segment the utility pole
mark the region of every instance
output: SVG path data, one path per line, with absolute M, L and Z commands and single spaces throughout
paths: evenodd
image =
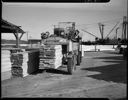
M 27 41 L 28 43 L 28 31 L 26 31 Z
M 102 41 L 104 38 L 104 24 L 99 23 L 99 28 L 101 36 Z
M 16 47 L 19 48 L 19 41 L 18 30 L 16 32 L 17 42 Z
M 29 44 L 29 42 L 28 37 L 29 39 L 28 35 L 28 31 L 26 31 L 27 39 L 27 44 Z
M 126 32 L 126 27 L 127 17 L 125 15 L 123 18 L 123 24 L 122 33 L 122 37 L 125 41 L 127 35 Z
M 102 29 L 102 41 L 104 39 L 103 35 L 104 37 L 104 25 L 103 24 L 101 25 Z
M 31 47 L 32 49 L 32 45 L 31 40 L 32 37 L 31 34 L 29 38 Z

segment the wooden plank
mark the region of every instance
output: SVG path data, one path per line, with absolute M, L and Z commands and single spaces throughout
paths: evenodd
M 40 56 L 39 54 L 40 59 L 39 68 L 41 68 L 41 69 L 45 67 L 46 69 L 46 67 L 50 68 L 51 65 L 51 68 L 55 68 L 55 69 L 59 67 L 60 65 L 61 67 L 62 61 L 62 46 L 60 45 L 45 45 L 43 49 L 44 50 L 40 50 Z

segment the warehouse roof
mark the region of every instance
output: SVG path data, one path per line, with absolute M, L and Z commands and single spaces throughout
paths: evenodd
M 3 19 L 1 21 L 1 33 L 25 33 L 20 27 L 22 26 L 18 26 L 11 23 Z
M 19 42 L 21 38 L 25 32 L 20 28 L 22 26 L 18 26 L 11 23 L 7 21 L 2 19 L 1 22 L 1 33 L 13 33 L 16 38 L 16 47 L 19 47 Z M 21 33 L 20 37 L 19 38 L 18 34 Z

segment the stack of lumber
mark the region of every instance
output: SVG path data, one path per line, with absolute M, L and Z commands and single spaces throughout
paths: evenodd
M 62 49 L 61 45 L 47 45 L 43 46 L 40 50 L 39 58 L 40 58 L 39 68 L 41 69 L 48 68 L 52 68 L 56 69 L 60 66 L 62 65 Z
M 1 72 L 4 72 L 12 70 L 11 69 L 10 55 L 10 51 L 8 50 L 0 50 L 2 51 L 1 54 Z
M 27 76 L 28 74 L 28 61 L 29 59 L 28 52 L 25 52 L 23 55 L 23 61 L 22 65 L 23 73 L 23 77 Z
M 12 77 L 22 77 L 23 75 L 22 62 L 23 64 L 23 55 L 21 54 L 12 54 L 11 57 L 11 64 L 12 62 L 11 66 L 12 65 L 11 69 Z
M 39 69 L 39 50 L 35 50 L 31 49 L 33 50 L 22 52 L 17 52 L 16 54 L 15 50 L 13 51 L 12 49 L 11 56 L 11 71 L 12 77 L 24 77 L 28 75 L 29 74 L 31 74 Z
M 12 78 L 11 77 L 11 68 L 10 55 L 10 51 L 8 50 L 1 50 L 1 80 L 4 80 Z

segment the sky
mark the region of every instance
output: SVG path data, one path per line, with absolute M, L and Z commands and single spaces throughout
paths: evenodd
M 124 15 L 125 17 L 127 14 L 127 0 L 110 0 L 110 2 L 106 3 L 6 3 L 2 3 L 2 18 L 16 25 L 22 26 L 21 27 L 22 29 L 28 33 L 28 38 L 36 39 L 40 39 L 40 34 L 43 32 L 49 31 L 51 35 L 52 33 L 53 35 L 53 25 L 57 25 L 59 21 L 60 22 L 67 22 L 65 21 L 75 22 L 76 24 L 76 29 L 80 30 L 80 34 L 80 35 L 84 41 L 87 41 L 90 40 L 92 41 L 96 38 L 82 31 L 81 30 L 82 28 L 83 29 L 101 38 L 99 29 L 98 27 L 98 23 L 102 23 L 105 25 L 104 28 L 104 37 L 108 34 L 115 24 L 119 21 L 119 24 L 116 26 L 120 28 L 118 31 L 119 36 L 121 32 L 121 28 L 120 22 L 121 23 Z M 12 34 L 2 34 L 2 39 L 15 39 L 14 35 Z M 22 38 L 22 40 L 27 40 L 27 34 L 24 34 Z M 114 30 L 112 34 L 115 34 L 115 30 Z

